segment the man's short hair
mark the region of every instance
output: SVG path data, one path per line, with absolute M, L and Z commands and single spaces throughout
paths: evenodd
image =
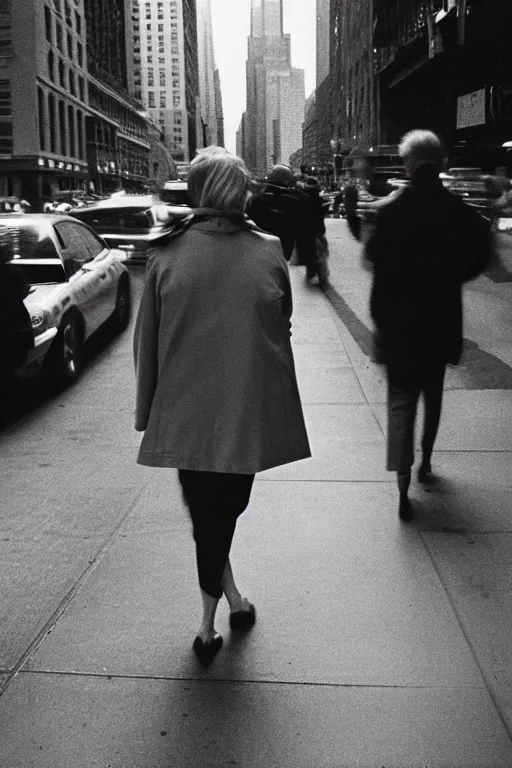
M 219 147 L 207 147 L 199 151 L 191 163 L 188 175 L 188 191 L 194 207 L 199 208 L 210 208 L 227 213 L 243 214 L 245 210 L 247 197 L 251 182 L 251 177 L 242 159 Z
M 422 163 L 433 163 L 441 165 L 446 155 L 445 149 L 441 140 L 433 131 L 416 129 L 408 132 L 402 137 L 399 146 L 399 154 L 401 158 Z

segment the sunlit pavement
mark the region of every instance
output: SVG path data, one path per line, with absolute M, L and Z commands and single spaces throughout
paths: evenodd
M 347 240 L 344 221 L 330 221 L 332 288 L 350 311 L 332 305 L 316 286 L 306 285 L 302 267 L 291 267 L 295 304 L 292 341 L 314 458 L 258 474 L 249 510 L 241 517 L 231 556 L 241 588 L 257 606 L 257 625 L 246 635 L 229 633 L 227 604 L 220 603 L 217 626 L 225 645 L 210 669 L 200 668 L 190 648 L 200 617 L 193 542 L 174 471 L 147 469 L 134 464 L 139 437 L 133 430 L 133 380 L 130 331 L 93 356 L 77 385 L 62 395 L 46 400 L 0 434 L 0 477 L 4 510 L 0 519 L 0 672 L 6 687 L 0 701 L 0 768 L 179 768 L 187 766 L 401 768 L 509 768 L 512 764 L 512 547 L 512 392 L 509 387 L 475 387 L 476 372 L 462 373 L 446 394 L 443 420 L 433 464 L 442 480 L 427 492 L 414 482 L 411 489 L 417 521 L 399 523 L 394 478 L 384 470 L 385 388 L 383 370 L 371 361 L 362 336 L 371 328 L 366 310 L 369 275 L 360 268 L 358 248 Z M 509 360 L 489 341 L 483 349 L 507 367 Z M 141 271 L 133 272 L 136 294 L 140 296 Z

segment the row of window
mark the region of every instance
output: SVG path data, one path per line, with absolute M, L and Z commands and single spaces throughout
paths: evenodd
M 11 154 L 13 150 L 13 136 L 12 115 L 11 92 L 10 80 L 0 80 L 0 154 Z
M 78 35 L 82 35 L 82 20 L 80 14 L 76 9 L 73 11 L 69 0 L 52 0 L 53 8 L 66 22 L 73 29 L 73 22 Z
M 59 58 L 58 62 L 55 56 L 53 50 L 49 49 L 47 60 L 48 70 L 48 76 L 50 80 L 69 92 L 72 95 L 84 102 L 86 101 L 85 86 L 85 79 L 81 75 L 77 75 L 71 67 L 66 66 L 63 60 Z
M 145 120 L 133 111 L 119 102 L 119 101 L 108 95 L 101 89 L 89 83 L 89 103 L 91 107 L 104 114 L 122 126 L 124 132 L 128 135 L 141 140 L 147 140 L 147 129 Z
M 72 158 L 85 159 L 84 130 L 85 117 L 83 112 L 71 104 L 67 104 L 52 93 L 46 94 L 42 88 L 38 87 L 38 117 L 40 144 L 40 149 Z
M 65 32 L 63 26 L 54 16 L 48 5 L 45 5 L 44 9 L 45 21 L 45 32 L 48 43 L 56 46 L 61 53 L 66 54 L 72 60 L 77 63 L 80 67 L 84 67 L 84 52 L 82 43 L 69 31 Z M 81 23 L 80 30 L 77 34 L 81 35 Z M 78 20 L 81 17 L 77 14 Z

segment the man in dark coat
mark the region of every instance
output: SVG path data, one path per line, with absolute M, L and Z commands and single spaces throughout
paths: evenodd
M 299 264 L 306 266 L 306 279 L 309 280 L 318 275 L 320 285 L 326 284 L 328 272 L 327 267 L 328 244 L 326 238 L 325 217 L 326 211 L 320 193 L 319 181 L 314 177 L 308 175 L 304 181 L 303 190 L 305 194 L 306 210 L 299 227 L 296 242 L 297 255 Z
M 422 460 L 418 475 L 420 482 L 432 481 L 431 457 L 440 419 L 445 365 L 458 363 L 462 349 L 462 284 L 474 278 L 486 268 L 491 256 L 489 225 L 476 212 L 444 188 L 439 178 L 444 152 L 441 140 L 430 131 L 416 130 L 405 135 L 400 145 L 400 153 L 411 183 L 379 208 L 375 229 L 366 246 L 366 254 L 373 267 L 374 276 L 371 297 L 371 312 L 383 345 L 388 377 L 388 427 L 387 470 L 396 471 L 400 495 L 399 516 L 408 521 L 413 516 L 408 496 L 414 453 L 414 425 L 419 394 L 424 393 L 425 419 L 422 443 Z
M 267 177 L 263 191 L 250 199 L 247 209 L 247 214 L 260 229 L 279 237 L 286 261 L 290 260 L 295 244 L 298 232 L 305 215 L 307 202 L 302 192 L 296 188 L 296 180 L 290 168 L 284 165 L 276 165 Z

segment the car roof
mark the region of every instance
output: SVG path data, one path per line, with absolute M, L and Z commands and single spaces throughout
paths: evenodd
M 144 206 L 149 208 L 162 202 L 159 199 L 156 195 L 118 195 L 120 196 L 113 197 L 99 201 L 90 207 L 99 208 L 108 208 L 135 207 Z
M 16 212 L 0 213 L 0 224 L 9 220 L 14 220 L 26 223 L 33 223 L 37 221 L 41 222 L 52 223 L 63 221 L 63 220 L 76 221 L 73 217 L 68 216 L 64 214 L 40 213 L 33 213 L 25 214 Z

